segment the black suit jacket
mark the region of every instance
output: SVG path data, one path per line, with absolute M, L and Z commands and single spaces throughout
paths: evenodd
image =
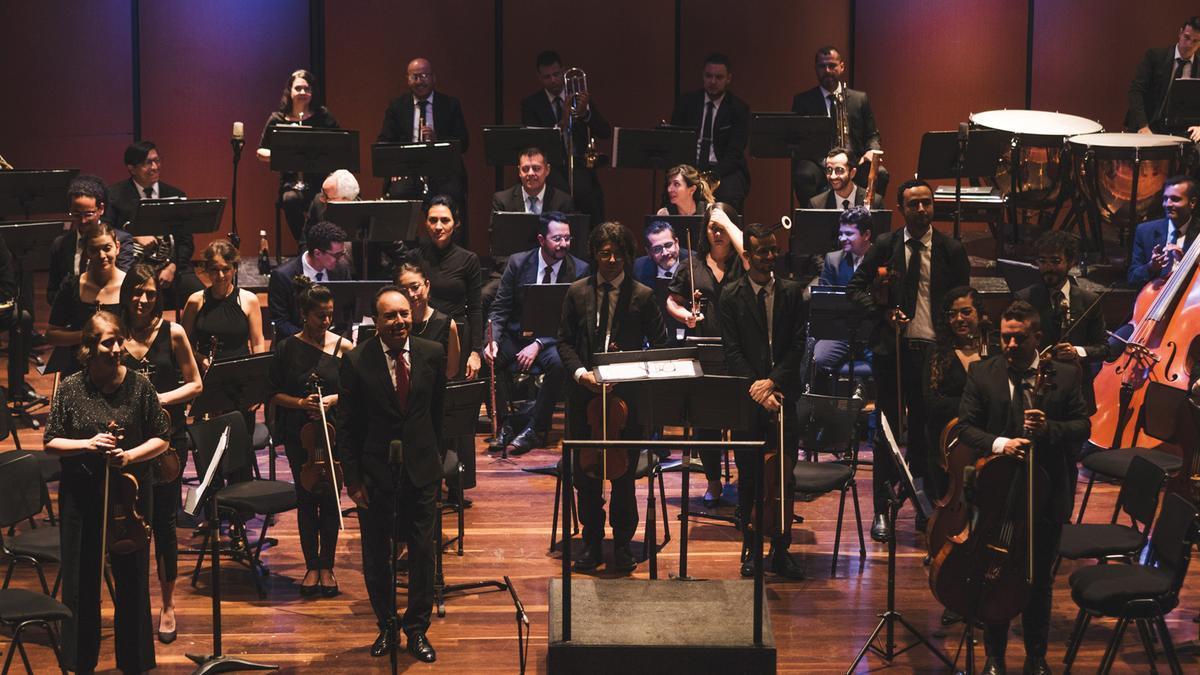
M 650 255 L 643 255 L 635 259 L 633 267 L 633 273 L 635 280 L 652 289 L 654 288 L 658 274 L 658 269 L 657 264 Z M 692 253 L 687 249 L 680 249 L 679 257 L 679 268 L 677 268 L 677 272 L 688 264 L 688 260 Z
M 1175 45 L 1163 48 L 1152 48 L 1147 50 L 1138 66 L 1134 77 L 1128 89 L 1128 108 L 1125 120 L 1126 130 L 1135 131 L 1144 126 L 1150 126 L 1153 131 L 1161 133 L 1166 131 L 1161 125 L 1163 112 L 1162 109 L 1176 64 L 1174 60 Z M 1200 77 L 1200 54 L 1193 55 L 1191 71 L 1192 77 Z
M 102 218 L 114 226 L 124 229 L 135 218 L 140 199 L 138 187 L 131 178 L 108 186 L 106 212 Z M 174 252 L 172 259 L 178 270 L 190 269 L 195 251 L 194 237 L 191 232 L 172 234 L 174 241 Z M 161 181 L 157 184 L 159 188 L 159 198 L 186 198 L 186 194 L 181 189 Z
M 838 199 L 832 189 L 828 189 L 818 194 L 810 200 L 808 208 L 817 209 L 842 209 Z M 854 194 L 854 206 L 860 206 L 864 204 L 866 192 L 864 188 L 858 187 Z M 873 198 L 871 206 L 871 210 L 879 210 L 884 208 L 883 196 L 877 193 Z
M 48 275 L 47 296 L 48 302 L 52 305 L 59 289 L 66 279 L 81 272 L 73 267 L 78 231 L 73 227 L 54 239 L 51 245 Z M 133 266 L 135 261 L 132 236 L 124 229 L 114 228 L 120 248 L 116 263 L 119 269 L 127 271 Z
M 528 127 L 554 127 L 561 122 L 556 116 L 545 89 L 540 90 L 522 99 L 520 108 L 521 112 L 521 125 Z M 575 157 L 582 157 L 586 148 L 589 134 L 596 139 L 608 139 L 612 137 L 612 127 L 600 112 L 594 101 L 589 102 L 590 114 L 575 125 L 574 140 Z M 565 159 L 561 164 L 557 164 L 552 168 L 565 180 L 567 175 Z M 583 165 L 577 162 L 577 168 Z
M 1058 309 L 1053 307 L 1049 289 L 1042 283 L 1018 291 L 1016 297 L 1028 302 L 1036 308 L 1040 315 L 1042 338 L 1039 348 L 1043 349 L 1064 341 L 1085 349 L 1086 355 L 1082 369 L 1082 392 L 1089 411 L 1094 411 L 1094 392 L 1092 386 L 1095 366 L 1116 355 L 1111 353 L 1102 313 L 1094 310 L 1084 317 L 1084 313 L 1097 300 L 1098 294 L 1081 288 L 1072 280 L 1069 296 L 1070 313 L 1073 320 L 1083 315 L 1083 321 L 1074 326 L 1066 336 L 1061 335 L 1060 315 Z
M 885 303 L 877 302 L 873 289 L 879 267 L 884 267 L 903 275 L 905 271 L 904 237 L 902 228 L 879 236 L 872 244 L 847 287 L 847 293 L 854 302 L 864 309 L 868 316 L 876 321 L 876 328 L 872 331 L 871 347 L 874 353 L 888 355 L 893 354 L 895 333 L 886 317 L 886 312 L 901 304 L 901 284 L 892 284 Z M 968 285 L 970 280 L 970 265 L 964 248 L 960 242 L 934 229 L 931 244 L 930 308 L 932 315 L 940 311 L 945 292 L 957 286 Z
M 432 104 L 433 124 L 437 140 L 459 140 L 461 153 L 465 153 L 469 145 L 469 133 L 460 102 L 457 98 L 443 94 L 435 90 L 430 96 Z M 414 102 L 412 93 L 408 92 L 393 99 L 386 110 L 380 131 L 375 142 L 408 143 L 415 142 L 413 131 Z M 458 175 L 465 179 L 466 173 L 465 165 L 460 154 L 458 170 Z
M 284 338 L 300 332 L 302 320 L 295 298 L 294 277 L 303 273 L 301 257 L 297 256 L 286 261 L 274 269 L 269 277 L 268 296 L 269 317 L 273 325 L 274 339 L 276 344 Z M 336 266 L 332 269 L 326 271 L 327 279 L 337 281 L 350 279 L 348 267 Z
M 523 186 L 519 183 L 513 187 L 494 193 L 492 204 L 492 211 L 522 212 L 526 210 Z M 571 213 L 575 211 L 574 203 L 569 193 L 557 189 L 547 183 L 543 197 L 542 212 L 559 211 L 565 213 Z
M 719 313 L 721 332 L 729 374 L 754 379 L 770 378 L 786 398 L 797 397 L 801 391 L 800 368 L 803 361 L 806 339 L 807 305 L 803 296 L 803 286 L 792 280 L 776 277 L 773 310 L 772 350 L 767 351 L 768 336 L 765 318 L 758 311 L 756 298 L 748 273 L 730 282 L 722 292 Z
M 1076 454 L 1091 430 L 1085 403 L 1077 385 L 1079 375 L 1076 365 L 1053 361 L 1054 374 L 1051 386 L 1038 406 L 1047 414 L 1047 433 L 1035 440 L 1034 460 L 1048 473 L 1051 504 L 1050 517 L 1064 523 L 1073 511 Z M 1002 355 L 971 364 L 957 414 L 963 426 L 959 439 L 982 457 L 991 453 L 993 441 L 1000 436 L 1011 437 L 1014 428 L 1020 430 L 1020 420 L 1009 420 L 1012 413 L 1007 359 Z
M 410 388 L 407 398 L 407 410 L 401 411 L 390 375 L 382 341 L 377 335 L 362 343 L 343 357 L 340 369 L 340 394 L 337 409 L 339 450 L 347 485 L 353 487 L 365 484 L 377 490 L 394 491 L 388 457 L 391 440 L 402 441 L 403 466 L 418 489 L 439 480 L 442 474 L 440 454 L 446 360 L 445 351 L 438 342 L 410 336 Z
M 490 307 L 489 318 L 497 332 L 495 339 L 506 336 L 516 344 L 526 344 L 531 341 L 521 337 L 521 319 L 524 302 L 522 287 L 538 283 L 537 278 L 539 247 L 509 256 L 494 299 Z M 572 283 L 589 273 L 588 263 L 568 253 L 559 268 L 554 283 Z M 543 347 L 555 345 L 556 336 L 537 336 Z
M 844 87 L 848 115 L 851 150 L 860 158 L 866 150 L 881 150 L 879 131 L 866 93 Z M 826 100 L 819 86 L 795 95 L 792 104 L 792 112 L 808 116 L 827 116 L 831 113 L 826 106 Z
M 604 345 L 595 343 L 595 327 L 597 319 L 597 274 L 591 274 L 572 283 L 562 309 L 558 338 L 559 354 L 567 373 L 572 374 L 580 368 L 591 368 L 595 365 L 593 355 L 604 350 Z M 667 337 L 662 317 L 651 289 L 635 281 L 628 269 L 618 290 L 618 301 L 611 321 L 612 329 L 611 339 L 620 351 L 643 350 L 648 343 L 651 348 L 666 347 Z
M 713 125 L 713 146 L 717 160 L 716 171 L 721 177 L 740 172 L 749 185 L 749 173 L 745 155 L 748 142 L 750 121 L 750 108 L 744 101 L 727 91 L 718 109 Z M 671 125 L 700 129 L 705 111 L 705 91 L 699 90 L 681 96 L 676 102 L 671 118 Z M 707 158 L 701 158 L 697 166 L 703 168 L 708 165 Z

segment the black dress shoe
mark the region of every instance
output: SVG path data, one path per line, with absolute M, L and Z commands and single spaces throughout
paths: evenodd
M 940 620 L 941 625 L 946 626 L 961 622 L 963 621 L 963 617 L 950 609 L 945 609 Z
M 787 550 L 781 548 L 779 549 L 773 549 L 769 559 L 771 572 L 778 576 L 793 580 L 803 580 L 807 578 L 803 566 L 795 561 Z
M 1023 670 L 1024 675 L 1052 675 L 1052 671 L 1044 657 L 1027 657 L 1024 663 Z
M 424 632 L 418 632 L 409 637 L 408 645 L 407 649 L 414 657 L 423 662 L 430 663 L 436 661 L 436 652 Z
M 389 623 L 381 629 L 379 634 L 372 646 L 370 651 L 371 657 L 382 657 L 389 654 L 394 645 L 397 645 L 397 633 L 395 624 Z
M 1006 670 L 1003 660 L 995 659 L 989 657 L 986 661 L 983 669 L 981 672 L 982 675 L 1006 675 Z
M 637 563 L 631 551 L 629 543 L 627 542 L 622 544 L 615 544 L 613 552 L 613 569 L 620 573 L 628 573 L 633 571 L 636 567 Z
M 511 427 L 506 424 L 500 427 L 497 437 L 488 445 L 487 452 L 501 452 L 506 446 L 510 444 L 517 434 Z
M 516 456 L 524 454 L 536 447 L 540 447 L 543 443 L 539 435 L 531 428 L 527 428 L 519 434 L 508 444 L 507 449 L 508 454 Z
M 579 572 L 586 572 L 593 571 L 599 567 L 602 559 L 602 554 L 600 545 L 590 546 L 585 546 L 581 555 L 573 563 L 573 570 Z
M 886 543 L 891 533 L 887 518 L 884 514 L 879 514 L 875 516 L 870 533 L 872 539 L 878 542 Z

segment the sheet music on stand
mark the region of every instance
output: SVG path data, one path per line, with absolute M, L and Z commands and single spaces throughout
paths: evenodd
M 226 448 L 231 429 L 227 424 L 219 439 L 213 457 L 208 466 L 201 483 L 197 486 L 189 486 L 184 503 L 184 510 L 187 514 L 195 516 L 200 506 L 201 498 L 207 491 L 223 458 L 223 454 Z
M 597 364 L 592 370 L 599 383 L 618 383 L 649 380 L 683 379 L 701 377 L 703 373 L 695 348 L 669 348 L 627 352 L 612 352 L 595 354 Z
M 904 481 L 904 486 L 912 498 L 915 507 L 923 517 L 929 518 L 933 512 L 933 508 L 922 487 L 918 485 L 911 472 L 909 465 L 900 451 L 889 423 L 885 414 L 881 409 L 879 416 L 881 428 L 888 443 L 892 458 L 895 462 Z

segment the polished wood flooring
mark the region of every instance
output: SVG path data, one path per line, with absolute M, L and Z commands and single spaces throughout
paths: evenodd
M 360 575 L 360 543 L 356 520 L 348 519 L 336 557 L 342 595 L 332 599 L 301 599 L 297 589 L 304 572 L 294 513 L 283 514 L 270 532 L 280 543 L 263 553 L 271 572 L 266 581 L 269 597 L 260 601 L 244 568 L 223 564 L 224 652 L 279 666 L 286 672 L 379 672 L 387 669 L 387 660 L 372 659 L 366 651 L 377 633 Z M 836 579 L 828 577 L 838 502 L 834 495 L 796 505 L 805 522 L 796 526 L 793 552 L 807 564 L 810 580 L 785 583 L 768 576 L 767 599 L 778 650 L 778 672 L 845 672 L 885 604 L 887 582 L 886 547 L 867 538 L 865 564 L 860 564 L 851 504 L 847 504 L 847 515 Z M 548 582 L 560 573 L 560 558 L 548 553 L 555 478 L 526 473 L 521 469 L 554 463 L 558 451 L 543 448 L 505 463 L 485 454 L 481 436 L 478 444 L 478 487 L 468 493 L 475 505 L 466 511 L 465 555 L 444 557 L 448 584 L 510 576 L 532 620 L 529 672 L 545 672 Z M 484 592 L 449 599 L 445 618 L 435 618 L 429 635 L 438 652 L 438 662 L 430 667 L 402 654 L 401 670 L 474 673 L 519 671 L 513 604 L 506 592 Z M 182 673 L 193 669 L 185 654 L 211 651 L 211 601 L 207 573 L 194 589 L 187 582 L 195 557 L 181 556 L 177 608 L 179 639 L 169 646 L 156 643 L 159 672 Z M 896 605 L 906 618 L 931 637 L 938 633 L 941 609 L 928 590 L 924 553 L 914 527 L 910 508 L 900 518 Z M 689 574 L 701 578 L 735 578 L 738 570 L 739 535 L 730 525 L 698 521 L 691 527 Z M 1055 593 L 1050 655 L 1051 666 L 1060 669 L 1065 639 L 1076 613 L 1065 581 L 1076 564 L 1065 563 L 1059 573 Z M 660 583 L 686 583 L 668 579 L 679 571 L 679 473 L 666 478 L 672 540 L 659 555 Z M 1179 608 L 1168 617 L 1169 628 L 1177 644 L 1197 637 L 1200 598 L 1194 571 Z M 948 672 L 920 646 L 898 657 L 890 666 L 874 655 L 867 657 L 858 672 L 887 669 L 893 672 Z M 1097 667 L 1114 622 L 1100 619 L 1090 628 L 1075 668 L 1085 673 Z M 1150 672 L 1135 631 L 1129 631 L 1115 668 L 1119 672 Z M 1098 484 L 1088 509 L 1088 521 L 1102 521 L 1111 513 L 1117 487 Z M 28 636 L 36 672 L 54 672 L 53 660 L 43 638 L 34 629 Z M 101 668 L 113 669 L 111 606 L 105 601 Z M 864 528 L 870 528 L 870 467 L 858 476 Z M 959 643 L 960 627 L 952 627 L 932 641 L 952 654 Z M 15 587 L 36 588 L 35 574 L 21 567 L 12 582 Z M 22 428 L 19 438 L 26 449 L 40 449 L 40 432 Z M 1010 641 L 1009 664 L 1019 665 L 1024 655 L 1019 636 Z M 680 616 L 677 629 L 684 632 L 696 621 L 717 621 L 718 617 Z M 51 381 L 31 372 L 31 381 L 39 391 L 49 392 Z M 700 507 L 703 480 L 692 480 L 693 507 Z M 639 511 L 645 516 L 645 481 L 638 485 Z M 643 562 L 633 576 L 646 579 L 649 567 Z M 285 460 L 278 463 L 281 479 L 290 479 Z M 1183 668 L 1196 672 L 1197 659 L 1188 657 Z M 181 546 L 191 541 L 189 530 L 180 530 Z M 897 630 L 897 643 L 908 644 L 906 632 Z M 154 587 L 152 604 L 157 617 L 158 591 Z M 453 519 L 446 519 L 445 532 L 452 533 Z M 730 607 L 729 612 L 748 612 L 750 608 Z M 0 638 L 0 648 L 7 649 L 7 638 Z M 0 449 L 12 449 L 11 438 Z M 266 454 L 259 461 L 266 472 Z

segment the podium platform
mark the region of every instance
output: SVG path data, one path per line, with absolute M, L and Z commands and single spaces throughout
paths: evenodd
M 764 612 L 762 645 L 753 643 L 752 618 L 754 583 L 752 579 L 687 581 L 619 579 L 594 579 L 577 577 L 572 580 L 572 631 L 569 643 L 562 640 L 562 586 L 560 578 L 549 581 L 548 672 L 577 674 L 718 672 L 725 673 L 773 673 L 776 669 L 776 650 L 768 612 Z

